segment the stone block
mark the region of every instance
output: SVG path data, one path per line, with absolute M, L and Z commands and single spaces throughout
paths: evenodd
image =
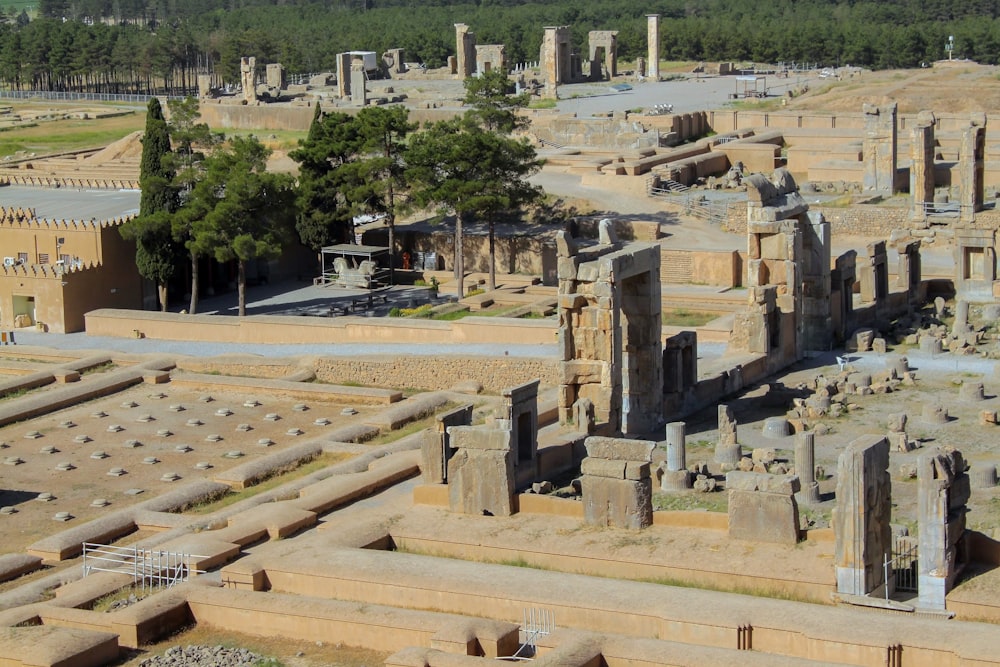
M 514 460 L 512 451 L 461 449 L 448 461 L 448 473 L 449 505 L 452 512 L 476 515 L 487 513 L 494 516 L 508 516 L 513 513 L 514 499 Z
M 755 491 L 774 493 L 793 494 L 799 491 L 801 487 L 799 478 L 795 475 L 778 475 L 763 473 L 733 471 L 726 474 L 726 490 Z
M 639 529 L 650 526 L 652 522 L 652 484 L 650 479 L 636 481 L 630 480 L 616 480 L 585 475 L 581 478 L 585 524 L 598 526 Z
M 692 482 L 692 476 L 690 472 L 686 470 L 679 470 L 675 471 L 667 470 L 661 470 L 660 483 L 660 489 L 664 491 L 683 491 L 691 488 Z
M 890 413 L 888 416 L 888 430 L 893 433 L 905 432 L 908 418 L 906 413 Z
M 656 446 L 656 442 L 629 439 L 592 436 L 585 439 L 585 446 L 589 457 L 600 458 L 609 460 L 638 461 L 647 462 L 651 461 L 651 455 Z
M 650 478 L 651 466 L 650 462 L 628 461 L 625 468 L 625 479 L 632 480 L 640 480 Z
M 751 453 L 751 458 L 754 463 L 759 463 L 767 465 L 773 463 L 777 458 L 777 454 L 775 448 L 754 448 Z
M 590 457 L 586 457 L 581 463 L 581 474 L 590 476 L 621 480 L 625 478 L 626 461 L 622 460 L 612 460 Z
M 475 426 L 451 426 L 447 430 L 451 440 L 450 444 L 453 449 L 460 449 L 508 452 L 511 448 L 510 431 L 504 429 L 486 428 Z
M 799 537 L 799 519 L 797 503 L 793 495 L 755 491 L 735 490 L 729 493 L 728 507 L 729 521 L 729 537 L 736 539 L 791 545 L 797 544 Z

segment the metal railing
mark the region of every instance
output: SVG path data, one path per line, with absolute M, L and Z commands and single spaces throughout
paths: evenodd
M 551 634 L 555 629 L 554 611 L 537 608 L 524 608 L 522 612 L 521 634 L 523 639 L 519 648 L 513 655 L 499 657 L 500 660 L 515 661 L 528 661 L 533 660 L 537 649 L 537 640 L 541 637 Z
M 647 196 L 657 198 L 678 213 L 717 224 L 724 224 L 728 221 L 730 201 L 712 200 L 682 184 L 669 179 L 654 176 L 647 180 Z
M 90 543 L 83 543 L 83 577 L 97 571 L 131 575 L 134 583 L 143 591 L 169 587 L 188 580 L 192 575 L 204 574 L 204 571 L 191 568 L 189 564 L 191 558 L 202 559 L 207 557 L 177 552 L 146 550 L 135 547 L 120 547 Z
M 155 97 L 162 99 L 184 99 L 184 96 L 180 96 L 129 94 L 113 94 L 30 90 L 0 90 L 0 99 L 42 99 L 60 101 L 91 101 L 118 102 L 144 104 Z

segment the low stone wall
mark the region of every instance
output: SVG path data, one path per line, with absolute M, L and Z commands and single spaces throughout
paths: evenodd
M 324 357 L 316 361 L 316 372 L 318 380 L 346 384 L 358 383 L 369 386 L 408 387 L 426 390 L 447 390 L 463 380 L 474 380 L 479 382 L 488 393 L 497 393 L 506 387 L 512 387 L 540 378 L 542 386 L 556 386 L 559 381 L 559 363 L 556 359 L 536 358 L 490 357 L 474 358 L 454 356 L 408 356 L 404 357 L 362 359 L 354 358 Z M 510 340 L 517 340 L 515 333 Z

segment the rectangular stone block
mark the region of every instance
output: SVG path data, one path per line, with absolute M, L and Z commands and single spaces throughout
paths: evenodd
M 657 443 L 649 441 L 593 436 L 586 439 L 585 446 L 590 457 L 612 460 L 650 462 L 652 453 Z
M 585 522 L 589 525 L 637 529 L 652 525 L 652 485 L 650 479 L 638 481 L 626 480 L 617 480 L 587 475 L 581 478 Z
M 797 504 L 793 495 L 749 490 L 730 489 L 728 502 L 729 536 L 736 539 L 791 545 L 797 544 L 799 537 L 799 520 Z
M 648 462 L 628 461 L 626 464 L 624 473 L 625 475 L 625 479 L 632 480 L 641 480 L 650 478 L 650 472 L 651 464 Z
M 510 432 L 506 430 L 469 426 L 450 426 L 447 431 L 450 437 L 450 444 L 453 449 L 464 449 L 486 451 L 507 451 L 511 449 L 510 438 Z
M 598 477 L 614 479 L 625 479 L 627 461 L 611 460 L 589 457 L 581 461 L 581 474 Z
M 605 362 L 599 361 L 576 360 L 564 362 L 561 367 L 561 384 L 571 385 L 576 384 L 600 383 Z
M 514 479 L 513 453 L 509 451 L 461 449 L 448 461 L 448 473 L 449 507 L 452 512 L 481 515 L 486 512 L 494 516 L 508 516 L 513 513 Z
M 801 490 L 800 479 L 795 475 L 775 475 L 767 473 L 732 471 L 726 474 L 726 490 L 755 491 L 774 493 L 793 494 Z

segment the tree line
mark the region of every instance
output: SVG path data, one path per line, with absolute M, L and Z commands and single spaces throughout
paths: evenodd
M 505 43 L 510 63 L 537 61 L 544 25 L 570 25 L 574 48 L 586 56 L 588 31 L 618 29 L 619 56 L 627 61 L 646 54 L 646 13 L 661 13 L 661 57 L 674 60 L 820 63 L 824 65 L 850 64 L 877 68 L 912 67 L 944 57 L 947 37 L 955 36 L 954 56 L 992 64 L 1000 63 L 1000 3 L 993 0 L 896 0 L 892 2 L 840 0 L 778 0 L 766 4 L 747 0 L 710 0 L 699 3 L 682 0 L 594 0 L 585 4 L 572 0 L 479 0 L 475 3 L 440 0 L 156 0 L 42 0 L 38 18 L 27 23 L 22 15 L 6 16 L 0 26 L 0 85 L 28 88 L 185 94 L 193 89 L 196 73 L 212 71 L 229 83 L 239 82 L 239 56 L 255 55 L 259 62 L 281 62 L 291 74 L 334 70 L 337 52 L 405 48 L 407 59 L 441 67 L 455 50 L 454 22 L 468 23 L 481 44 Z
M 462 117 L 430 124 L 421 130 L 408 120 L 408 110 L 402 106 L 364 107 L 355 117 L 336 112 L 323 114 L 318 103 L 308 135 L 290 155 L 300 165 L 298 178 L 266 172 L 267 149 L 254 137 L 226 139 L 200 123 L 195 99 L 169 100 L 169 123 L 156 97 L 149 103 L 140 172 L 140 214 L 119 228 L 123 237 L 136 242 L 136 265 L 141 275 L 155 283 L 161 308 L 167 309 L 167 287 L 183 262 L 190 266 L 190 313 L 198 312 L 199 267 L 205 259 L 236 264 L 240 316 L 245 314 L 246 270 L 254 262 L 277 258 L 290 244 L 301 243 L 318 254 L 324 246 L 345 242 L 352 237 L 354 217 L 366 213 L 384 218 L 389 231 L 390 269 L 394 266 L 396 216 L 402 210 L 434 209 L 455 219 L 455 266 L 458 295 L 464 295 L 463 223 L 471 219 L 485 220 L 489 227 L 490 287 L 495 288 L 494 224 L 499 215 L 539 201 L 543 192 L 526 181 L 541 166 L 529 142 L 512 136 L 525 122 L 516 111 L 527 104 L 527 95 L 511 95 L 509 78 L 499 70 L 466 82 L 466 102 L 471 107 Z

